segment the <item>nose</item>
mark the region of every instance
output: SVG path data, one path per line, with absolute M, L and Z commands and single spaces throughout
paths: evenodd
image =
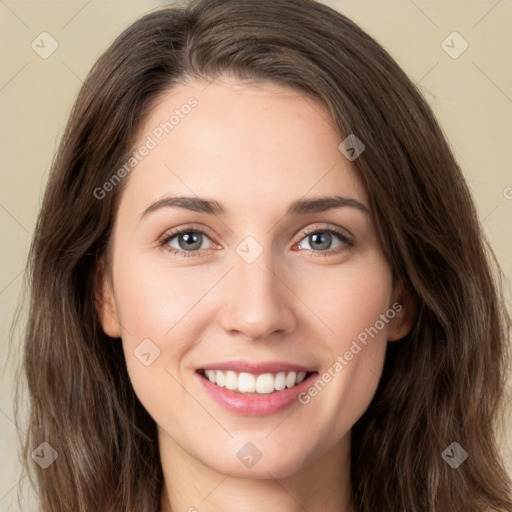
M 237 334 L 255 341 L 268 339 L 275 335 L 282 335 L 293 331 L 297 322 L 295 311 L 294 295 L 290 288 L 284 271 L 272 267 L 271 262 L 264 252 L 255 262 L 249 263 L 234 254 L 234 267 L 228 275 L 222 292 L 225 296 L 225 302 L 220 318 L 222 329 L 231 335 Z

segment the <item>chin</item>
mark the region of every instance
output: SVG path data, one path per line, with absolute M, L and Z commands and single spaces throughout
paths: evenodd
M 203 460 L 203 463 L 224 474 L 228 474 L 232 477 L 260 479 L 277 478 L 285 478 L 293 475 L 307 466 L 308 455 L 304 449 L 303 443 L 295 442 L 293 444 L 301 449 L 297 453 L 291 452 L 289 448 L 290 442 L 269 443 L 268 439 L 259 441 L 255 440 L 241 443 L 238 441 L 234 450 L 230 448 L 224 450 L 219 454 L 212 454 L 211 460 Z

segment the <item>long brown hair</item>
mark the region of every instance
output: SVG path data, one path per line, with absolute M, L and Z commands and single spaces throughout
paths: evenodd
M 407 338 L 389 345 L 383 375 L 371 405 L 353 427 L 351 473 L 354 506 L 358 512 L 393 511 L 413 512 L 512 511 L 511 484 L 498 451 L 497 428 L 503 415 L 510 323 L 501 294 L 501 272 L 480 228 L 476 210 L 460 169 L 429 106 L 408 77 L 378 43 L 342 14 L 311 0 L 200 0 L 183 7 L 169 6 L 146 15 L 124 31 L 93 66 L 77 98 L 51 170 L 26 269 L 30 300 L 24 348 L 23 370 L 28 383 L 30 410 L 24 453 L 28 470 L 37 485 L 41 510 L 45 512 L 158 512 L 163 482 L 155 423 L 136 398 L 127 372 L 120 342 L 102 332 L 93 297 L 98 266 L 105 258 L 122 183 L 100 200 L 95 193 L 127 159 L 137 130 L 159 95 L 189 78 L 214 79 L 226 73 L 243 80 L 276 82 L 323 102 L 339 129 L 340 140 L 354 133 L 367 147 L 354 163 L 367 190 L 373 218 L 394 278 L 400 280 L 416 303 L 417 319 Z M 34 464 L 30 453 L 44 440 L 60 455 L 46 470 Z M 455 441 L 469 456 L 456 470 L 447 463 L 442 453 Z

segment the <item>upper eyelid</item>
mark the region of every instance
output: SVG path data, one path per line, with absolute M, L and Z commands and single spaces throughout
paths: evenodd
M 331 224 L 327 224 L 326 226 L 319 226 L 314 223 L 311 228 L 309 223 L 307 227 L 301 229 L 299 232 L 301 235 L 306 236 L 313 233 L 317 231 L 333 231 L 337 234 L 341 236 L 345 236 L 348 238 L 354 238 L 354 235 L 346 228 L 339 226 L 335 226 Z M 338 232 L 342 231 L 346 232 L 346 236 Z
M 179 227 L 170 229 L 164 232 L 159 239 L 161 241 L 167 240 L 173 238 L 178 235 L 182 233 L 190 231 L 191 232 L 200 232 L 205 234 L 212 238 L 213 231 L 206 227 L 201 225 L 202 226 L 191 224 L 193 225 L 186 225 L 183 227 Z

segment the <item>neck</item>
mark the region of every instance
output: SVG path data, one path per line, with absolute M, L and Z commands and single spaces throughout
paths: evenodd
M 276 478 L 272 474 L 271 468 L 259 468 L 264 471 L 256 479 L 238 475 L 235 468 L 226 474 L 207 465 L 183 450 L 165 433 L 159 432 L 160 452 L 165 483 L 162 495 L 162 512 L 186 511 L 191 512 L 237 512 L 241 510 L 245 512 L 258 512 L 265 509 L 282 512 L 354 512 L 350 499 L 351 492 L 350 477 L 350 433 L 335 447 L 312 461 L 304 462 L 298 470 L 283 477 Z

